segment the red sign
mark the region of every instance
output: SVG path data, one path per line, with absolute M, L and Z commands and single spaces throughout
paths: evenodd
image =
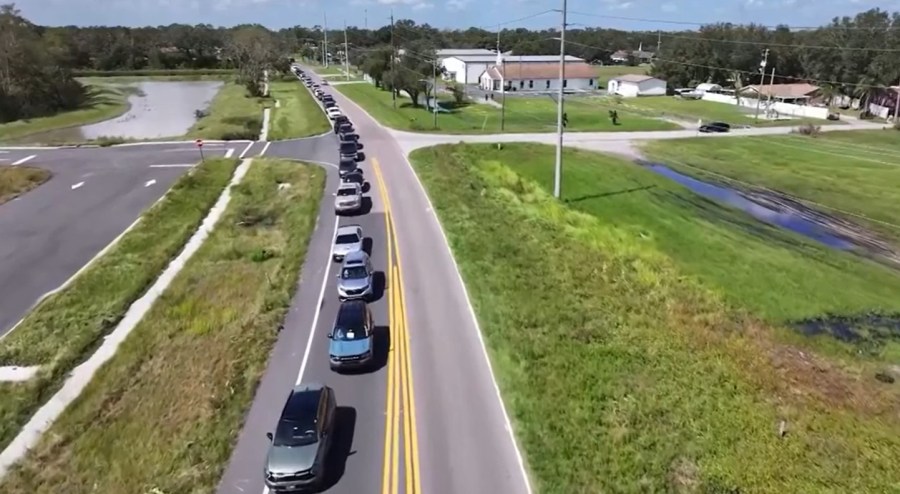
M 197 139 L 195 142 L 198 148 L 202 148 L 203 144 L 203 141 L 201 139 Z

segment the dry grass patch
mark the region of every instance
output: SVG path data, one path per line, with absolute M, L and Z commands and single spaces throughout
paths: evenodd
M 146 493 L 155 491 L 166 493 L 213 492 L 226 463 L 293 292 L 315 222 L 325 177 L 320 169 L 289 162 L 256 159 L 243 183 L 236 187 L 230 205 L 213 233 L 110 361 L 22 464 L 13 469 L 0 486 L 3 493 Z M 272 220 L 248 226 L 240 222 L 251 210 Z M 293 186 L 279 190 L 278 183 L 289 183 Z
M 24 383 L 0 382 L 0 447 L 5 447 L 32 415 L 59 387 L 70 371 L 87 357 L 117 325 L 132 303 L 140 297 L 179 252 L 200 224 L 228 182 L 237 164 L 237 160 L 210 159 L 177 182 L 162 201 L 144 213 L 141 222 L 67 287 L 40 303 L 13 332 L 0 341 L 0 365 L 43 366 L 36 377 Z
M 50 171 L 32 167 L 0 167 L 0 204 L 13 199 L 35 188 L 48 180 L 51 176 Z

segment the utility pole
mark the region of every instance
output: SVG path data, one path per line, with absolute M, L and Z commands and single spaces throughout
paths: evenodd
M 500 42 L 500 34 L 501 26 L 498 24 L 497 41 L 496 47 L 497 51 L 497 60 L 501 69 L 501 110 L 500 131 L 504 133 L 505 125 L 505 97 L 506 91 L 505 87 L 506 83 L 505 70 L 505 64 L 502 57 Z
M 556 158 L 554 180 L 554 195 L 558 200 L 561 196 L 561 186 L 563 139 L 564 88 L 565 74 L 565 37 L 567 9 L 567 0 L 562 0 L 562 18 L 560 38 L 560 57 L 559 80 L 557 123 L 557 137 Z
M 348 82 L 350 78 L 349 69 L 349 53 L 347 32 L 346 21 L 344 21 L 344 62 L 346 79 Z
M 775 67 L 773 66 L 772 68 L 770 80 L 770 88 L 767 101 L 767 110 L 771 110 L 771 103 L 773 95 L 774 89 L 774 87 Z
M 323 13 L 324 24 L 323 28 L 324 42 L 324 48 L 323 46 L 324 54 L 323 56 L 324 60 L 324 65 L 326 69 L 328 66 L 328 49 L 327 26 L 327 13 Z
M 396 81 L 396 73 L 394 65 L 395 63 L 396 53 L 394 37 L 394 20 L 393 11 L 391 8 L 391 14 L 390 18 L 391 24 L 390 34 L 391 42 L 391 58 L 390 62 L 391 76 L 391 86 L 393 109 L 396 109 L 397 105 L 396 98 L 396 89 L 395 85 Z
M 768 60 L 769 53 L 770 49 L 766 48 L 763 53 L 763 59 L 760 64 L 760 72 L 762 75 L 760 80 L 759 89 L 757 93 L 757 102 L 755 116 L 755 120 L 758 121 L 759 116 L 760 104 L 762 96 L 762 91 L 764 87 L 766 68 Z
M 364 29 L 368 30 L 367 23 L 367 9 L 364 9 Z
M 656 54 L 658 58 L 661 48 L 661 32 L 662 31 L 658 30 L 658 37 Z
M 900 87 L 893 89 L 894 96 L 895 100 L 894 117 L 893 121 L 895 125 L 899 122 L 897 117 L 900 116 Z
M 433 71 L 432 76 L 432 86 L 433 124 L 433 128 L 436 129 L 438 128 L 437 117 L 438 119 L 438 105 L 436 95 L 436 75 L 437 59 L 432 60 Z

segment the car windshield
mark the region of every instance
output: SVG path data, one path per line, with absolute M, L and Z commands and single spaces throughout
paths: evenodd
M 356 195 L 356 190 L 355 188 L 351 188 L 347 187 L 349 188 L 344 188 L 338 189 L 337 194 L 337 196 L 352 196 Z
M 368 274 L 366 268 L 363 266 L 355 266 L 342 269 L 342 279 L 361 279 L 366 278 Z
M 360 174 L 356 173 L 350 173 L 352 174 L 345 175 L 344 180 L 345 182 L 350 183 L 355 183 L 362 184 L 364 180 L 362 176 Z
M 336 238 L 336 244 L 351 244 L 359 242 L 359 237 L 355 234 L 346 234 L 340 235 Z
M 356 150 L 356 146 L 354 143 L 350 142 L 345 142 L 341 144 L 341 152 L 349 153 L 351 152 L 355 152 Z
M 273 445 L 283 447 L 296 447 L 314 444 L 317 440 L 316 427 L 313 420 L 297 420 L 283 419 L 278 424 L 274 439 Z
M 359 340 L 367 338 L 367 336 L 364 329 L 344 328 L 335 328 L 333 332 L 333 339 L 340 341 L 352 341 Z

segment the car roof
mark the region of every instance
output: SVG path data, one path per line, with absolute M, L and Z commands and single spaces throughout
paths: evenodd
M 358 189 L 360 188 L 359 184 L 353 183 L 341 183 L 338 188 L 340 189 L 343 188 L 349 188 Z
M 305 426 L 314 425 L 317 419 L 319 406 L 325 386 L 317 383 L 312 383 L 308 384 L 300 384 L 293 389 L 286 402 L 281 414 L 280 421 L 288 421 L 301 423 Z
M 354 251 L 346 256 L 344 259 L 344 264 L 353 264 L 362 263 L 366 261 L 368 257 L 367 253 L 363 251 Z
M 351 225 L 347 225 L 339 227 L 337 231 L 337 235 L 348 234 L 354 234 L 359 233 L 360 226 L 356 224 Z
M 335 327 L 350 328 L 358 328 L 363 326 L 365 322 L 366 309 L 366 303 L 361 300 L 350 300 L 341 303 L 335 322 Z

